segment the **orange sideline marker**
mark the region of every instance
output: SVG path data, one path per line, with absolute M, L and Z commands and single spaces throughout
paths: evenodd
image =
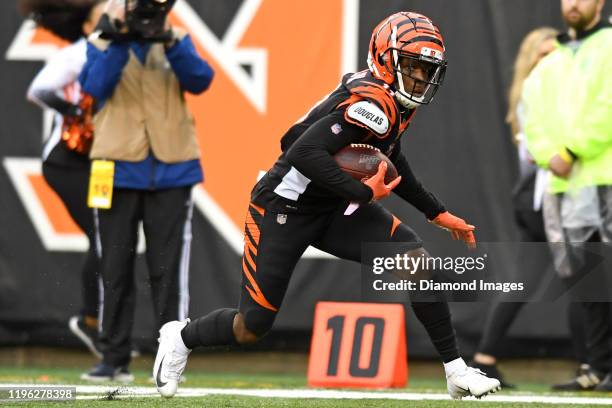
M 308 385 L 319 387 L 341 387 L 374 388 L 402 387 L 406 385 L 408 372 L 407 361 L 404 310 L 403 306 L 398 304 L 349 303 L 339 302 L 319 302 L 316 308 L 308 371 Z

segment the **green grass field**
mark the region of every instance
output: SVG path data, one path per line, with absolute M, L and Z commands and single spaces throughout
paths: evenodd
M 446 384 L 438 364 L 416 363 L 410 365 L 410 379 L 408 388 L 379 391 L 380 399 L 277 398 L 232 395 L 209 395 L 194 397 L 177 397 L 167 400 L 155 395 L 147 396 L 132 394 L 134 389 L 153 391 L 153 386 L 149 381 L 149 371 L 145 369 L 150 363 L 150 356 L 136 361 L 132 371 L 137 380 L 126 388 L 116 385 L 108 390 L 120 390 L 113 396 L 107 391 L 87 395 L 90 399 L 72 402 L 38 403 L 23 402 L 9 405 L 22 407 L 63 406 L 92 407 L 254 407 L 357 407 L 361 408 L 380 407 L 465 407 L 469 406 L 488 407 L 574 407 L 603 406 L 592 404 L 555 404 L 524 401 L 518 402 L 487 402 L 486 398 L 480 401 L 442 401 L 428 400 L 422 401 L 385 399 L 385 394 L 396 393 L 425 393 L 438 394 L 445 393 Z M 203 388 L 257 390 L 308 390 L 305 373 L 306 356 L 278 355 L 253 357 L 247 354 L 195 357 L 186 371 L 187 381 L 181 387 L 190 389 Z M 69 358 L 59 362 L 55 358 L 32 361 L 22 361 L 21 367 L 8 366 L 6 359 L 0 358 L 0 384 L 91 385 L 79 380 L 79 376 L 89 365 L 82 363 L 75 363 Z M 534 381 L 533 377 L 548 378 L 559 377 L 567 373 L 557 373 L 547 376 L 545 372 L 534 374 L 528 363 L 523 365 L 523 376 L 519 378 L 520 366 L 510 370 L 514 379 L 520 379 L 518 391 L 504 391 L 495 395 L 529 397 L 554 396 L 600 398 L 612 398 L 612 393 L 576 393 L 552 394 L 548 383 Z

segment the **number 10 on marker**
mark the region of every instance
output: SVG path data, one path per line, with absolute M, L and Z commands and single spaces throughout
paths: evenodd
M 315 318 L 308 373 L 308 381 L 311 386 L 328 387 L 355 387 L 370 388 L 403 387 L 407 380 L 407 371 L 404 309 L 402 305 L 394 304 L 380 304 L 325 302 L 319 302 L 316 307 Z

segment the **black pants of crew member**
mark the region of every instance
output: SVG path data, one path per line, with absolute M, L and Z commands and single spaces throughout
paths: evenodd
M 571 244 L 566 247 L 570 260 L 572 276 L 566 279 L 568 288 L 572 288 L 574 284 L 582 279 L 584 274 L 591 272 L 587 265 L 593 261 L 591 251 L 584 247 L 588 243 L 602 242 L 609 246 L 612 241 L 612 186 L 597 186 L 597 192 L 602 223 L 601 228 L 589 227 L 570 229 L 563 228 L 564 241 Z M 586 351 L 586 360 L 592 368 L 604 373 L 612 371 L 612 304 L 608 302 L 591 302 L 577 301 L 570 304 L 579 309 L 578 313 L 582 319 Z M 610 287 L 607 282 L 602 281 L 600 285 L 589 286 L 589 293 L 580 292 L 575 294 L 583 300 L 591 296 L 595 299 L 600 299 L 609 296 Z M 562 195 L 558 195 L 556 201 L 556 205 L 560 208 Z
M 146 242 L 146 260 L 149 272 L 155 318 L 158 328 L 168 321 L 186 319 L 188 306 L 188 278 L 191 236 L 191 219 L 192 211 L 191 186 L 153 191 L 118 189 L 114 190 L 111 210 L 97 210 L 97 234 L 101 244 L 101 272 L 103 284 L 103 296 L 100 344 L 106 364 L 116 367 L 127 365 L 130 361 L 131 333 L 133 324 L 135 301 L 134 263 L 136 254 L 139 223 L 142 221 Z
M 82 299 L 82 315 L 94 319 L 98 319 L 99 289 L 98 271 L 99 269 L 98 258 L 96 254 L 96 246 L 93 215 L 92 211 L 87 205 L 87 199 L 89 179 L 89 171 L 88 160 L 83 160 L 83 163 L 68 167 L 50 163 L 44 162 L 42 168 L 44 177 L 46 181 L 61 199 L 70 215 L 75 222 L 86 235 L 89 241 L 89 247 L 81 271 Z
M 482 337 L 476 351 L 493 356 L 499 356 L 502 341 L 514 321 L 526 303 L 522 302 L 505 302 L 501 301 L 493 304 L 491 311 L 488 315 Z M 520 233 L 520 242 L 547 242 L 544 226 L 542 212 L 524 208 L 517 208 L 514 213 L 516 223 Z M 582 363 L 587 361 L 586 341 L 583 310 L 579 303 L 571 302 L 568 307 L 568 318 L 574 351 L 577 360 Z M 538 273 L 548 267 L 550 260 L 546 258 L 524 256 L 519 259 L 517 266 L 520 270 L 534 272 L 520 275 L 531 280 L 524 282 L 527 287 L 537 287 L 545 273 Z
M 522 302 L 505 302 L 496 302 L 488 316 L 480 343 L 476 351 L 490 355 L 498 356 L 500 344 L 510 326 L 526 303 Z M 521 242 L 546 242 L 546 235 L 544 229 L 544 225 L 541 211 L 534 211 L 528 208 L 516 208 L 514 212 L 516 223 L 520 233 Z M 537 286 L 544 275 L 543 273 L 536 273 L 544 270 L 548 265 L 547 259 L 541 258 L 535 258 L 523 256 L 519 260 L 517 266 L 520 270 L 532 271 L 535 273 L 520 274 L 525 278 L 530 278 L 530 282 L 524 282 L 529 287 L 533 287 Z M 530 201 L 533 200 L 533 190 L 531 190 Z
M 608 302 L 583 302 L 583 307 L 587 318 L 585 326 L 586 327 L 587 349 L 590 365 L 600 372 L 612 372 L 612 303 Z M 612 242 L 612 186 L 607 185 L 603 186 L 598 186 L 598 193 L 600 213 L 602 220 L 602 226 L 598 232 L 592 236 L 589 242 L 602 242 L 607 245 L 608 251 Z M 576 254 L 572 254 L 573 261 L 578 263 L 577 268 L 579 268 L 584 259 Z M 606 292 L 607 297 L 610 293 L 609 279 L 602 286 Z
M 609 373 L 612 369 L 612 304 L 608 302 L 573 302 L 572 304 L 581 309 L 581 316 L 584 320 L 583 324 L 585 332 L 586 354 L 586 360 L 591 367 L 602 373 Z M 588 274 L 589 269 L 584 269 L 587 264 L 591 262 L 589 258 L 598 256 L 592 254 L 585 248 L 584 244 L 574 242 L 568 249 L 572 267 L 576 274 L 573 278 L 568 279 L 568 287 L 581 280 L 584 274 Z M 602 242 L 602 237 L 600 232 L 595 232 L 586 242 L 593 243 Z M 601 289 L 607 292 L 610 290 L 606 286 L 606 282 L 602 282 Z

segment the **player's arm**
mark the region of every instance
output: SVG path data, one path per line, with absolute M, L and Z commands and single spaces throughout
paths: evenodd
M 366 130 L 346 122 L 343 117 L 342 112 L 336 111 L 321 119 L 309 127 L 293 144 L 286 153 L 286 160 L 301 173 L 317 184 L 321 185 L 350 201 L 365 203 L 370 201 L 373 197 L 373 192 L 371 188 L 356 180 L 340 169 L 332 156 L 342 148 L 352 143 L 359 143 L 368 135 Z

